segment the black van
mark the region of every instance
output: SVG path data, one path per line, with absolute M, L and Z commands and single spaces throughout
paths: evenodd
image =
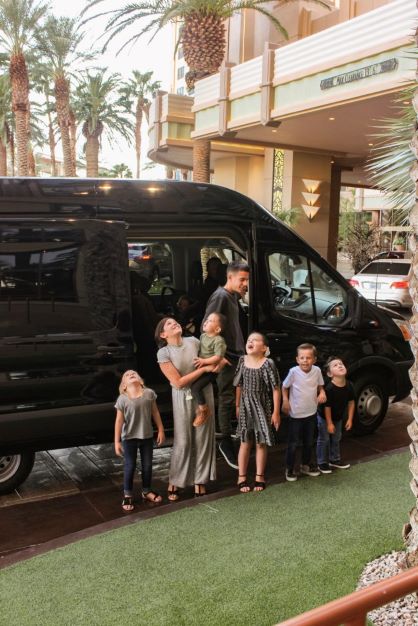
M 151 385 L 158 387 L 160 399 L 170 395 L 156 365 L 150 315 L 176 315 L 176 301 L 185 293 L 204 311 L 204 260 L 214 255 L 220 259 L 222 270 L 229 260 L 245 258 L 252 269 L 248 301 L 242 305 L 245 330 L 259 329 L 269 337 L 272 354 L 283 376 L 294 363 L 296 345 L 306 340 L 317 345 L 320 365 L 330 353 L 339 355 L 347 362 L 357 395 L 356 432 L 370 433 L 383 421 L 390 395 L 397 401 L 408 394 L 410 387 L 408 372 L 413 356 L 401 329 L 402 323 L 366 301 L 308 244 L 253 201 L 233 191 L 208 184 L 156 181 L 2 178 L 0 188 L 0 494 L 11 490 L 24 480 L 32 468 L 35 451 L 112 440 L 115 399 L 122 371 L 135 366 Z M 143 244 L 159 252 L 152 257 L 163 264 L 148 281 L 142 265 L 148 255 L 128 255 L 128 244 L 132 250 Z M 135 294 L 131 298 L 131 286 L 136 283 Z

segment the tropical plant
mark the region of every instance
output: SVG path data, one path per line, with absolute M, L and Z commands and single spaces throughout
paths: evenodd
M 113 178 L 131 178 L 133 177 L 132 172 L 128 165 L 124 163 L 119 163 L 121 164 L 115 164 L 109 171 L 109 176 Z
M 380 232 L 378 227 L 367 223 L 364 214 L 360 213 L 350 226 L 347 226 L 344 240 L 341 241 L 341 247 L 351 262 L 355 273 L 359 272 L 362 268 L 374 258 L 378 252 L 380 247 Z
M 31 76 L 33 80 L 33 85 L 36 92 L 42 95 L 44 99 L 43 110 L 47 120 L 48 138 L 48 142 L 50 154 L 51 168 L 51 175 L 56 177 L 58 173 L 56 155 L 56 138 L 57 124 L 55 108 L 51 100 L 53 93 L 51 86 L 50 73 L 46 67 L 40 63 L 36 63 L 31 71 Z
M 0 43 L 6 51 L 9 57 L 9 69 L 12 97 L 12 110 L 14 114 L 17 150 L 18 175 L 28 175 L 28 141 L 30 109 L 29 104 L 29 82 L 25 55 L 33 40 L 35 30 L 39 25 L 48 8 L 48 4 L 32 0 L 0 0 Z
M 300 207 L 292 207 L 288 209 L 281 209 L 272 211 L 274 215 L 286 225 L 292 227 L 296 226 L 301 216 L 301 211 Z
M 152 71 L 142 73 L 133 69 L 132 76 L 120 89 L 120 94 L 126 98 L 127 105 L 130 109 L 133 103 L 135 106 L 135 141 L 136 163 L 136 178 L 140 178 L 140 163 L 142 136 L 141 135 L 141 127 L 144 114 L 148 123 L 148 115 L 150 103 L 148 96 L 152 98 L 161 86 L 161 82 L 152 80 Z
M 76 118 L 82 125 L 82 132 L 86 139 L 85 153 L 86 157 L 86 177 L 98 177 L 98 159 L 102 136 L 104 133 L 112 146 L 119 137 L 124 138 L 129 144 L 132 142 L 133 126 L 129 119 L 123 99 L 117 91 L 120 81 L 120 75 L 115 73 L 108 76 L 105 75 L 105 70 L 99 70 L 95 74 L 85 71 L 82 75 L 75 92 L 74 106 Z
M 65 176 L 76 176 L 76 166 L 72 149 L 70 134 L 71 118 L 70 95 L 70 72 L 74 71 L 78 62 L 90 60 L 94 57 L 94 53 L 88 53 L 80 51 L 80 45 L 83 40 L 84 34 L 81 30 L 77 18 L 48 16 L 42 27 L 36 30 L 35 35 L 38 48 L 48 66 L 54 85 L 54 92 L 57 117 L 61 136 Z
M 407 429 L 412 441 L 411 448 L 412 459 L 409 466 L 412 474 L 411 488 L 416 499 L 415 505 L 409 515 L 409 523 L 405 524 L 403 534 L 406 546 L 406 565 L 410 567 L 418 566 L 418 302 L 417 298 L 418 290 L 418 204 L 417 200 L 418 162 L 418 88 L 414 84 L 400 95 L 395 104 L 395 114 L 393 119 L 384 119 L 379 128 L 379 146 L 373 152 L 368 166 L 376 186 L 383 190 L 394 205 L 402 207 L 408 216 L 408 220 L 413 232 L 410 238 L 410 246 L 413 253 L 412 265 L 413 269 L 409 285 L 411 295 L 413 302 L 413 314 L 410 320 L 411 338 L 410 343 L 414 358 L 414 364 L 409 371 L 412 385 L 412 409 L 414 420 Z M 415 59 L 418 55 L 415 50 Z
M 7 176 L 7 145 L 10 139 L 10 129 L 12 121 L 11 118 L 11 91 L 10 80 L 8 74 L 2 74 L 0 77 L 0 176 Z
M 115 9 L 97 14 L 88 19 L 110 14 L 104 32 L 105 39 L 104 48 L 106 48 L 112 39 L 124 30 L 140 22 L 144 26 L 132 36 L 126 39 L 120 50 L 133 43 L 145 34 L 152 34 L 151 40 L 166 24 L 182 22 L 175 50 L 182 44 L 185 61 L 190 69 L 185 78 L 189 89 L 193 87 L 196 80 L 217 72 L 225 57 L 226 47 L 226 36 L 225 21 L 241 10 L 252 9 L 262 14 L 287 38 L 287 33 L 278 19 L 263 5 L 270 4 L 269 0 L 141 0 Z M 210 140 L 199 138 L 193 142 L 193 180 L 200 182 L 208 182 L 210 175 Z M 89 0 L 86 10 L 105 1 L 103 0 Z M 325 6 L 330 7 L 320 0 L 314 0 Z

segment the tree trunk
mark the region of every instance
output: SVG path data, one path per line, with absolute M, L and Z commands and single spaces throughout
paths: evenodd
M 20 176 L 28 176 L 28 101 L 29 87 L 27 70 L 24 55 L 20 52 L 11 55 L 9 70 L 12 92 L 12 108 L 15 118 L 16 144 L 17 148 L 17 174 Z
M 87 137 L 86 148 L 86 176 L 96 178 L 98 177 L 98 166 L 99 144 L 99 137 L 95 135 L 90 135 L 90 133 Z
M 15 177 L 15 139 L 13 131 L 9 129 L 9 142 L 10 150 L 11 170 L 11 175 Z
M 166 178 L 172 180 L 174 177 L 174 171 L 172 167 L 170 166 L 166 166 Z
M 72 156 L 70 137 L 70 118 L 69 95 L 69 84 L 67 79 L 61 75 L 56 78 L 54 87 L 57 115 L 61 138 L 64 164 L 64 176 L 69 177 L 74 177 L 75 173 Z
M 55 151 L 56 145 L 55 139 L 54 132 L 51 119 L 49 113 L 48 116 L 49 120 L 48 125 L 49 147 L 50 149 L 51 169 L 50 168 L 51 176 L 56 177 L 57 175 L 56 155 Z
M 74 173 L 74 176 L 77 176 L 77 168 L 76 145 L 76 139 L 77 125 L 75 116 L 73 111 L 70 107 L 70 133 L 71 155 Z
M 210 140 L 206 139 L 195 139 L 193 142 L 193 182 L 210 182 Z
M 136 162 L 136 178 L 140 178 L 140 169 L 141 147 L 142 138 L 141 135 L 141 128 L 143 116 L 143 101 L 139 98 L 137 101 L 136 111 L 135 134 L 135 140 Z
M 7 153 L 6 146 L 0 138 L 0 176 L 7 176 Z
M 36 165 L 33 150 L 31 146 L 29 146 L 28 151 L 28 175 L 31 176 L 35 177 L 36 175 Z
M 409 284 L 413 305 L 413 315 L 410 321 L 412 336 L 410 343 L 414 358 L 414 363 L 410 371 L 412 386 L 411 396 L 414 421 L 408 426 L 408 432 L 411 439 L 411 444 L 410 448 L 412 457 L 409 467 L 412 475 L 411 489 L 416 499 L 415 505 L 410 514 L 409 523 L 404 528 L 404 537 L 406 544 L 406 566 L 411 567 L 418 566 L 418 296 L 418 202 L 416 201 L 410 216 L 410 223 L 413 228 L 413 234 L 410 239 L 410 247 L 413 253 L 412 271 L 412 277 Z M 416 124 L 412 141 L 410 145 L 416 160 L 410 170 L 410 174 L 418 192 L 418 132 Z M 415 112 L 418 119 L 418 88 L 412 100 Z

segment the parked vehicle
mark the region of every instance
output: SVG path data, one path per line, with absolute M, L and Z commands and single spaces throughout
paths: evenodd
M 166 244 L 152 243 L 140 243 L 128 243 L 129 268 L 148 278 L 152 283 L 160 278 L 171 278 L 173 270 L 172 267 L 172 257 L 170 249 Z
M 11 490 L 24 480 L 32 468 L 35 451 L 112 440 L 115 400 L 122 371 L 134 366 L 150 385 L 157 389 L 165 421 L 170 420 L 170 391 L 155 361 L 156 345 L 143 324 L 135 324 L 141 314 L 141 301 L 154 307 L 156 313 L 174 315 L 180 294 L 191 294 L 197 303 L 202 285 L 202 251 L 219 257 L 223 264 L 232 259 L 245 259 L 251 267 L 250 288 L 243 312 L 244 332 L 258 329 L 268 336 L 272 355 L 283 377 L 294 363 L 297 344 L 308 340 L 317 346 L 320 366 L 331 353 L 343 357 L 355 387 L 357 406 L 355 428 L 358 433 L 372 432 L 384 419 L 390 395 L 396 401 L 408 395 L 410 387 L 408 372 L 413 360 L 402 322 L 365 300 L 342 276 L 296 234 L 253 201 L 233 191 L 208 184 L 167 181 L 149 183 L 144 181 L 5 178 L 0 180 L 0 493 Z M 128 245 L 159 245 L 170 252 L 172 275 L 149 288 L 131 298 Z
M 377 258 L 372 261 L 349 280 L 350 284 L 356 288 L 364 297 L 373 302 L 391 307 L 402 308 L 410 308 L 412 305 L 412 301 L 409 291 L 409 283 L 411 271 L 411 259 L 407 258 Z

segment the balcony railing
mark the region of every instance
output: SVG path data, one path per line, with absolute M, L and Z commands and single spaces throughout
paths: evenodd
M 409 570 L 360 590 L 354 592 L 344 597 L 307 612 L 303 614 L 280 623 L 276 626 L 367 626 L 367 613 L 396 600 L 408 594 L 418 591 L 418 566 Z

